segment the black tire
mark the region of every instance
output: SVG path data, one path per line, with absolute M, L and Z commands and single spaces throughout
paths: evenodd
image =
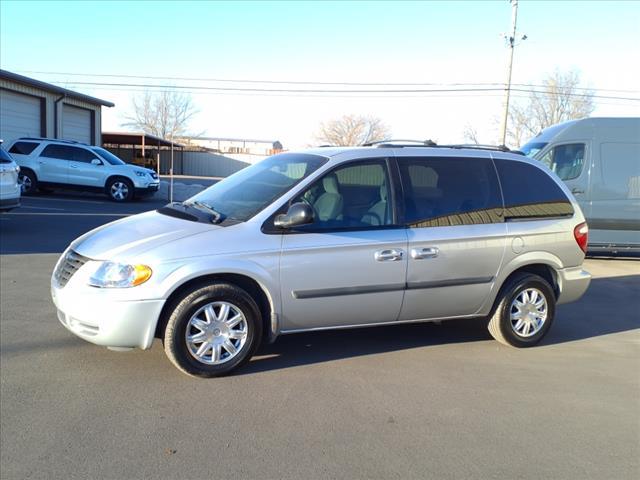
M 53 189 L 46 187 L 48 188 L 42 187 L 38 187 L 38 192 L 42 194 L 51 194 L 55 191 Z
M 234 285 L 225 283 L 219 283 L 211 285 L 201 285 L 185 293 L 174 305 L 170 311 L 163 338 L 165 352 L 170 361 L 180 370 L 190 376 L 203 377 L 216 377 L 226 375 L 248 362 L 259 346 L 262 336 L 262 321 L 259 308 L 251 296 L 242 289 Z M 196 354 L 191 351 L 186 339 L 187 329 L 193 334 L 191 319 L 204 307 L 215 302 L 225 302 L 239 310 L 244 317 L 246 329 L 246 338 L 243 343 L 237 339 L 237 345 L 241 345 L 234 356 L 223 348 L 224 352 L 220 357 L 225 363 L 209 364 L 196 358 Z M 222 358 L 225 354 L 232 358 L 226 360 Z M 211 357 L 215 353 L 211 349 Z
M 19 182 L 21 186 L 21 191 L 22 195 L 33 195 L 38 189 L 38 181 L 35 173 L 30 170 L 21 170 L 19 173 Z
M 552 288 L 547 281 L 538 275 L 524 273 L 516 275 L 507 281 L 500 291 L 488 324 L 489 333 L 499 342 L 511 346 L 521 348 L 534 346 L 539 343 L 549 330 L 553 322 L 555 314 L 556 297 Z M 517 320 L 515 318 L 516 325 L 512 324 L 511 314 L 513 309 L 518 313 L 518 307 L 513 304 L 521 293 L 531 289 L 543 296 L 546 303 L 546 318 L 535 334 L 532 330 L 527 336 L 516 332 Z
M 115 177 L 108 180 L 106 187 L 106 193 L 112 201 L 119 202 L 127 202 L 133 200 L 134 196 L 134 185 L 129 179 L 122 177 Z

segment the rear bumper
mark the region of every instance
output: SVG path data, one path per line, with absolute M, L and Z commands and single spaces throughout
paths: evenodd
M 560 304 L 569 303 L 578 300 L 586 292 L 591 280 L 591 274 L 585 270 L 580 266 L 558 270 L 558 284 L 560 292 L 557 303 Z
M 7 211 L 20 206 L 20 197 L 18 196 L 19 197 L 9 198 L 4 198 L 0 199 L 0 211 Z

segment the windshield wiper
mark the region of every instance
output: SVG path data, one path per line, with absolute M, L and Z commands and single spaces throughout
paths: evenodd
M 200 201 L 193 201 L 189 202 L 183 202 L 183 205 L 191 206 L 198 209 L 206 212 L 212 215 L 211 221 L 216 224 L 221 222 L 223 219 L 223 215 L 219 212 L 213 207 L 204 202 Z

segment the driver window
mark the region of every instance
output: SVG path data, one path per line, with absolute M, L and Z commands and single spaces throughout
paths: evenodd
M 583 168 L 585 156 L 585 145 L 582 143 L 570 144 L 560 145 L 548 151 L 540 160 L 556 173 L 561 180 L 569 180 L 579 177 Z
M 311 206 L 314 211 L 314 222 L 306 227 L 313 229 L 357 228 L 388 225 L 393 224 L 392 207 L 390 200 L 388 175 L 385 160 L 354 163 L 332 171 L 324 176 L 291 202 L 293 203 L 302 202 Z

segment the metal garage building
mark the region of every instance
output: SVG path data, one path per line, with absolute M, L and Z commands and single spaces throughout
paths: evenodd
M 101 145 L 101 106 L 114 107 L 113 103 L 0 69 L 0 139 L 8 143 L 16 138 L 28 136 L 67 139 L 95 145 Z

